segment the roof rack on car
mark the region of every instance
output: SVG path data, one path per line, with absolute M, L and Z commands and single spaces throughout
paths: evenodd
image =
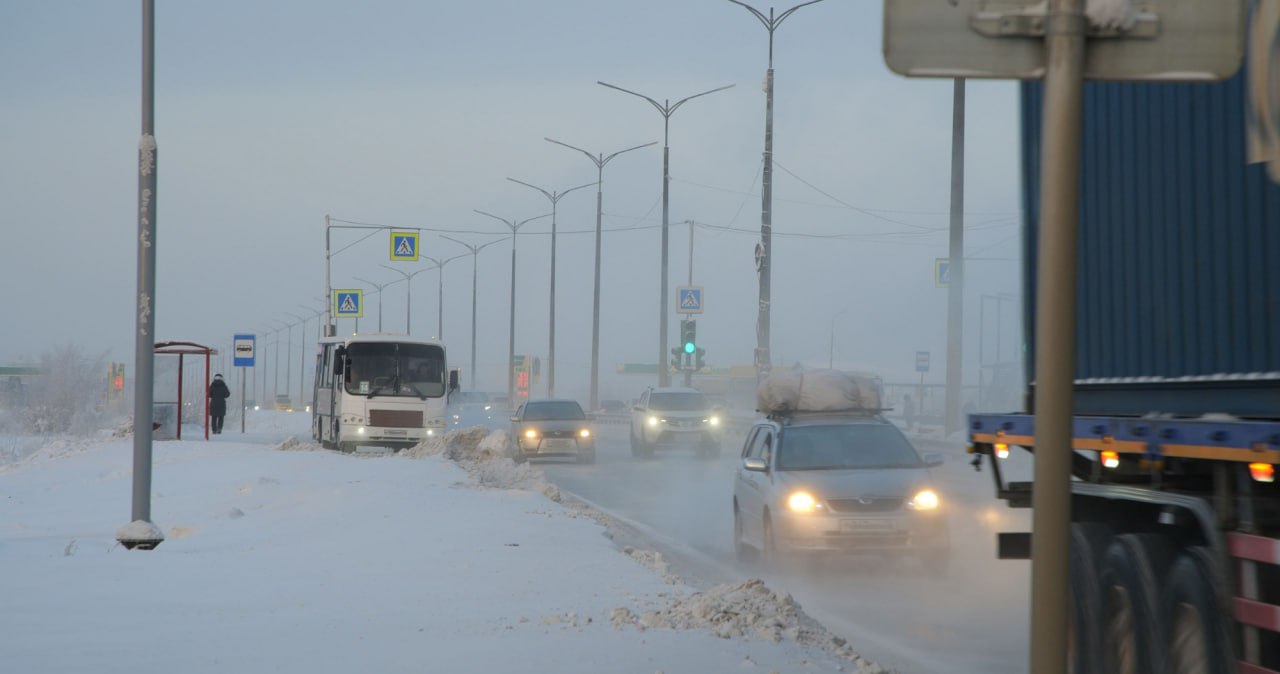
M 878 408 L 863 408 L 859 407 L 840 410 L 823 410 L 819 411 L 803 410 L 787 410 L 770 412 L 765 414 L 766 418 L 784 423 L 799 418 L 807 418 L 840 415 L 870 417 L 892 410 L 893 408 L 884 407 Z

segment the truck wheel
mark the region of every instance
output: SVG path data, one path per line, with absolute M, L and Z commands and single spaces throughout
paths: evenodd
M 1208 549 L 1203 547 L 1193 547 L 1184 551 L 1171 567 L 1164 591 L 1162 610 L 1169 620 L 1169 673 L 1174 674 L 1202 673 L 1207 674 L 1226 674 L 1234 670 L 1226 628 L 1219 608 L 1223 602 L 1218 590 L 1226 586 L 1214 558 Z
M 1070 593 L 1068 647 L 1069 669 L 1073 674 L 1086 674 L 1101 671 L 1101 664 L 1099 660 L 1101 639 L 1098 618 L 1101 614 L 1101 596 L 1098 570 L 1101 558 L 1110 543 L 1113 531 L 1104 524 L 1088 522 L 1072 523 L 1070 534 L 1069 565 Z
M 1123 534 L 1115 537 L 1103 556 L 1100 578 L 1102 617 L 1102 654 L 1103 671 L 1119 674 L 1141 674 L 1164 671 L 1164 637 L 1167 623 L 1160 606 L 1161 586 L 1172 555 L 1170 543 L 1160 534 Z

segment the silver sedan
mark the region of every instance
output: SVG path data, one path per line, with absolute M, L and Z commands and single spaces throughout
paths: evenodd
M 521 405 L 511 418 L 515 460 L 521 462 L 529 458 L 554 457 L 575 457 L 579 463 L 594 463 L 596 452 L 595 435 L 590 423 L 581 407 L 575 400 L 567 399 L 530 400 Z

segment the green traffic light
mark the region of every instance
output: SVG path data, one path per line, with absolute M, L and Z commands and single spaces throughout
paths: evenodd
M 687 354 L 693 354 L 696 350 L 696 346 L 694 342 L 690 341 L 684 344 L 684 352 Z

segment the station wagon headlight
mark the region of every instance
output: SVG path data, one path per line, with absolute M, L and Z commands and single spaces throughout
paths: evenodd
M 659 422 L 658 417 L 654 416 L 650 416 L 647 420 L 648 426 L 657 426 Z
M 528 429 L 524 434 L 527 439 L 536 439 L 538 436 L 538 432 L 532 429 Z
M 793 512 L 804 513 L 811 513 L 819 507 L 815 497 L 810 493 L 803 491 L 798 491 L 791 494 L 787 500 L 787 508 Z
M 591 431 L 584 428 L 579 431 L 579 436 L 582 438 L 589 438 L 591 435 Z
M 928 488 L 920 491 L 908 502 L 907 507 L 916 510 L 932 510 L 937 509 L 940 503 L 940 499 L 936 493 Z
M 708 423 L 712 426 L 719 426 L 721 422 L 720 418 L 717 416 L 712 416 L 708 419 Z

